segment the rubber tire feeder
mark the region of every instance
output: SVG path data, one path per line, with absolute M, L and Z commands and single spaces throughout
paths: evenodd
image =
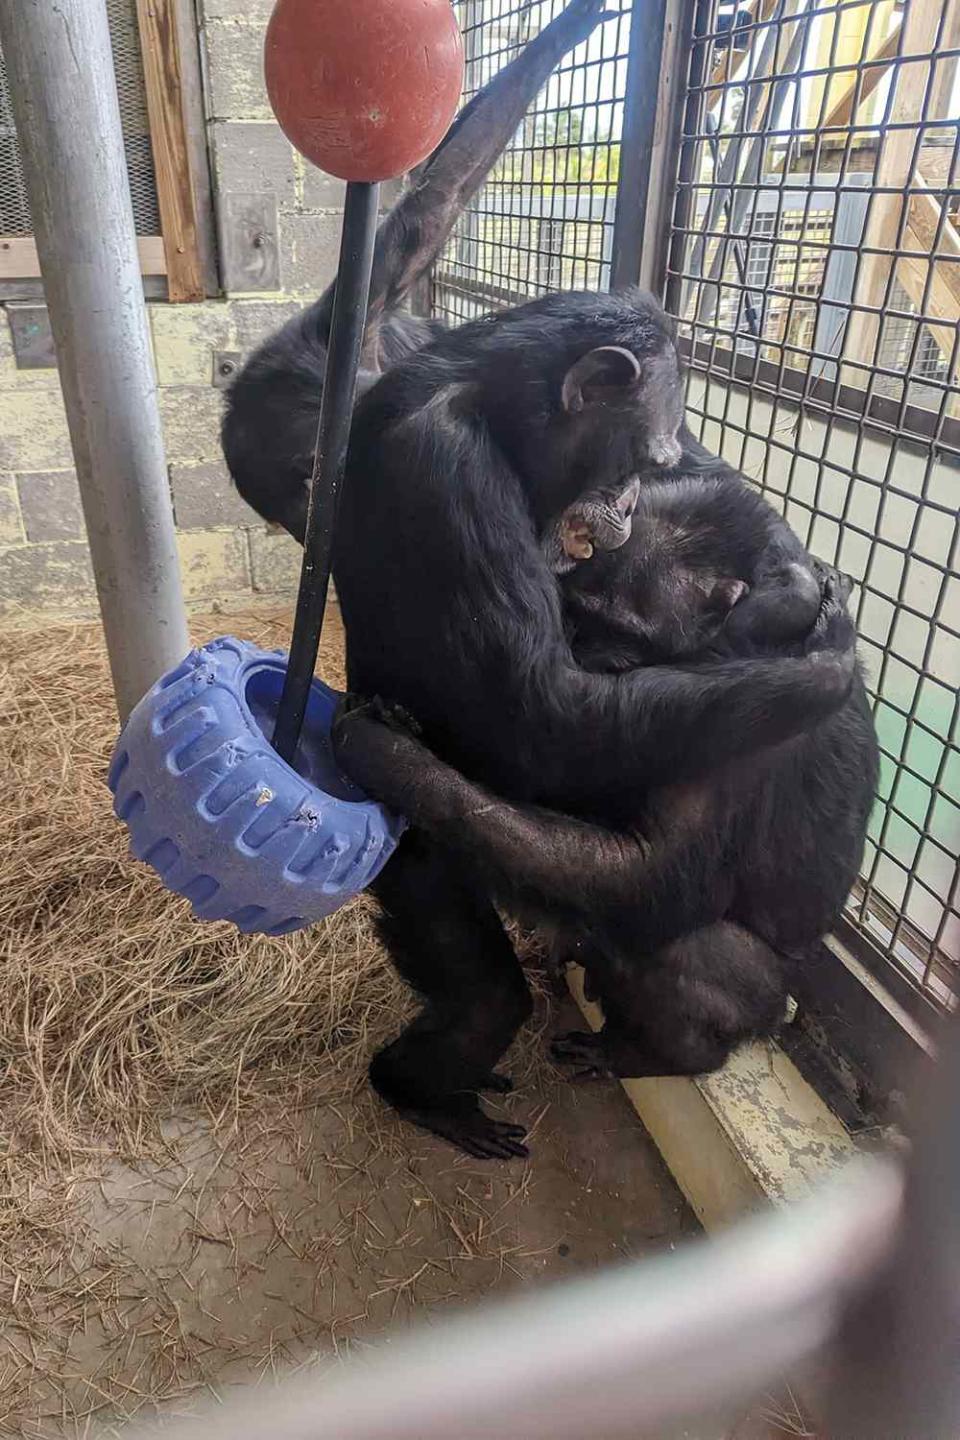
M 324 918 L 371 883 L 391 856 L 405 825 L 338 774 L 328 739 L 338 693 L 315 679 L 311 686 L 297 772 L 279 756 L 269 743 L 286 669 L 286 654 L 225 636 L 192 653 L 148 692 L 130 715 L 117 744 L 108 779 L 117 816 L 129 827 L 131 853 L 154 868 L 167 888 L 187 898 L 202 920 L 228 920 L 244 933 L 286 934 Z

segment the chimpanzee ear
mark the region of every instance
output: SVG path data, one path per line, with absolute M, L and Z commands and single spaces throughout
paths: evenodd
M 562 388 L 562 404 L 568 413 L 578 413 L 591 403 L 608 403 L 638 388 L 642 372 L 640 363 L 630 350 L 617 346 L 605 346 L 591 350 L 579 358 L 564 376 Z

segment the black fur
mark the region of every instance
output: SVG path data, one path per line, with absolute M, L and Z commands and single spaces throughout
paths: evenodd
M 441 767 L 439 811 L 424 809 L 417 768 L 399 764 L 401 737 L 392 737 L 390 765 L 373 787 L 423 827 L 406 840 L 378 884 L 388 945 L 400 969 L 427 1002 L 418 1020 L 373 1062 L 373 1083 L 388 1100 L 474 1153 L 502 1154 L 509 1137 L 480 1110 L 476 1094 L 529 1008 L 526 986 L 487 894 L 507 849 L 528 863 L 503 875 L 514 897 L 577 929 L 585 919 L 610 963 L 590 962 L 603 996 L 616 981 L 628 923 L 631 959 L 685 939 L 682 974 L 702 963 L 689 958 L 691 932 L 735 911 L 727 890 L 741 869 L 728 855 L 750 839 L 798 829 L 795 798 L 807 786 L 811 835 L 797 834 L 798 852 L 833 867 L 832 838 L 818 831 L 837 811 L 834 795 L 865 797 L 870 789 L 869 759 L 854 778 L 847 748 L 807 765 L 804 737 L 841 711 L 870 744 L 849 616 L 830 584 L 813 633 L 781 655 L 759 649 L 614 673 L 583 668 L 570 643 L 557 584 L 540 543 L 545 523 L 586 489 L 618 485 L 664 451 L 663 437 L 680 425 L 681 388 L 669 325 L 649 296 L 630 294 L 552 296 L 443 336 L 384 376 L 358 404 L 338 533 L 335 573 L 347 631 L 350 687 L 397 701 L 418 716 L 427 744 L 453 768 Z M 825 929 L 837 911 L 833 893 L 808 900 L 798 883 L 795 921 L 781 923 L 784 879 L 767 849 L 750 894 L 752 930 L 785 946 Z M 635 356 L 637 375 L 569 385 L 587 356 L 610 346 Z M 733 474 L 680 432 L 684 452 L 673 478 L 692 470 L 703 487 Z M 800 550 L 784 521 L 765 511 L 767 547 L 788 556 Z M 457 855 L 447 825 L 449 806 L 457 827 L 470 817 L 469 863 Z M 769 555 L 760 554 L 746 580 L 762 580 Z M 862 837 L 859 797 L 849 823 Z M 760 782 L 773 768 L 783 779 L 775 787 Z M 838 894 L 844 883 L 838 865 L 829 880 Z M 477 866 L 485 835 L 490 865 Z M 738 948 L 723 935 L 724 954 Z
M 506 907 L 568 931 L 567 948 L 587 968 L 590 987 L 603 1004 L 607 1024 L 599 1036 L 573 1035 L 556 1042 L 556 1056 L 581 1068 L 625 1075 L 694 1073 L 715 1068 L 742 1039 L 770 1033 L 782 1017 L 789 971 L 833 924 L 858 870 L 876 775 L 876 745 L 859 675 L 846 704 L 812 730 L 774 749 L 744 757 L 700 782 L 634 793 L 632 823 L 619 831 L 504 802 L 450 770 L 387 716 L 354 709 L 336 727 L 341 758 L 354 777 L 471 863 Z M 590 669 L 615 671 L 677 660 L 708 670 L 721 656 L 808 652 L 847 596 L 843 579 L 813 563 L 766 503 L 741 481 L 727 475 L 641 486 L 631 534 L 622 546 L 580 563 L 561 583 L 575 657 Z M 731 574 L 749 580 L 750 594 L 724 617 L 708 612 L 716 580 Z M 588 496 L 570 508 L 577 514 L 599 515 L 598 497 Z

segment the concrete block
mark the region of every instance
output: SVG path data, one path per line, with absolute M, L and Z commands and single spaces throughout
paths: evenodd
M 205 303 L 185 305 L 152 305 L 148 307 L 153 339 L 158 379 L 161 386 L 180 385 L 211 385 L 213 352 L 230 348 L 233 342 L 232 315 L 225 301 L 211 301 Z
M 17 478 L 17 486 L 27 539 L 32 542 L 86 539 L 80 495 L 75 472 L 71 470 L 20 474 Z
M 345 191 L 345 182 L 323 172 L 302 157 L 294 155 L 295 164 L 302 169 L 302 210 L 333 209 L 342 210 Z M 381 186 L 380 206 L 381 214 L 390 209 L 402 192 L 404 183 L 403 177 L 384 181 Z
M 259 300 L 238 300 L 231 302 L 236 343 L 244 354 L 248 354 L 270 335 L 274 333 L 304 308 L 303 302 L 294 300 L 277 301 Z
M 245 532 L 239 531 L 198 531 L 179 531 L 177 539 L 184 593 L 186 600 L 217 599 L 250 589 L 250 576 Z
M 260 593 L 295 593 L 299 582 L 303 550 L 286 532 L 254 530 L 249 535 L 251 552 L 253 588 Z
M 26 536 L 15 482 L 13 475 L 0 475 L 0 547 L 18 545 L 24 542 Z
M 276 0 L 202 0 L 202 17 L 205 22 L 219 20 L 247 22 L 267 24 Z
M 207 386 L 176 385 L 160 388 L 159 397 L 167 457 L 171 463 L 182 463 L 221 459 L 219 434 L 223 400 L 223 392 L 209 384 L 209 375 Z
M 73 462 L 65 414 L 59 387 L 29 388 L 8 388 L 5 383 L 0 389 L 0 472 L 28 472 L 69 468 Z
M 294 208 L 297 200 L 297 175 L 293 150 L 275 121 L 267 122 L 221 121 L 211 126 L 214 168 L 220 195 L 234 193 L 273 193 L 282 207 Z
M 335 276 L 339 257 L 341 218 L 338 213 L 308 215 L 282 215 L 280 222 L 280 257 L 282 288 L 287 292 L 319 295 Z
M 204 28 L 209 83 L 210 118 L 214 120 L 273 120 L 266 93 L 262 62 L 265 25 L 212 20 Z
M 177 527 L 181 529 L 208 529 L 220 526 L 248 526 L 261 525 L 262 521 L 237 493 L 223 462 L 210 461 L 193 465 L 172 465 L 170 471 Z
M 318 169 L 305 158 L 297 156 L 297 162 L 302 168 L 302 205 L 305 210 L 331 209 L 342 209 L 345 192 L 345 182 Z
M 0 550 L 0 610 L 10 614 L 19 611 L 30 612 L 67 609 L 79 602 L 91 602 L 94 598 L 93 577 L 88 548 L 83 541 L 66 541 L 46 544 L 28 545 Z

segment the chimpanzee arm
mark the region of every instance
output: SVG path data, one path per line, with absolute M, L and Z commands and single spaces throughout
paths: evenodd
M 398 309 L 418 279 L 429 269 L 450 234 L 462 210 L 483 183 L 535 97 L 564 55 L 591 35 L 598 23 L 617 14 L 603 11 L 603 0 L 571 0 L 566 9 L 543 29 L 510 64 L 504 67 L 462 110 L 442 142 L 380 226 L 376 238 L 367 325 L 366 363 L 376 369 L 376 335 L 381 320 Z M 329 330 L 334 288 L 332 284 L 319 302 L 324 340 Z
M 469 862 L 471 870 L 479 869 L 498 897 L 544 908 L 556 917 L 565 914 L 571 922 L 603 927 L 629 912 L 631 944 L 656 947 L 674 936 L 672 930 L 637 934 L 644 919 L 636 913 L 639 903 L 655 925 L 659 895 L 670 896 L 670 916 L 695 914 L 698 900 L 695 859 L 682 823 L 672 824 L 668 833 L 647 837 L 633 830 L 622 833 L 531 805 L 514 805 L 469 780 L 441 760 L 395 718 L 388 707 L 349 701 L 342 703 L 332 730 L 336 760 L 349 777 L 367 792 Z M 681 892 L 689 892 L 688 903 L 680 903 Z
M 565 637 L 557 586 L 538 545 L 521 480 L 494 443 L 468 389 L 427 387 L 430 402 L 413 409 L 410 384 L 437 363 L 428 353 L 413 363 L 413 377 L 395 370 L 364 399 L 355 423 L 338 537 L 337 587 L 346 621 L 351 688 L 397 701 L 417 715 L 433 748 L 468 774 L 480 776 L 501 793 L 579 811 L 601 798 L 605 808 L 641 786 L 701 778 L 726 762 L 799 735 L 839 708 L 850 691 L 855 667 L 854 632 L 842 606 L 827 602 L 802 655 L 724 660 L 693 666 L 651 667 L 615 676 L 585 672 L 575 664 Z

